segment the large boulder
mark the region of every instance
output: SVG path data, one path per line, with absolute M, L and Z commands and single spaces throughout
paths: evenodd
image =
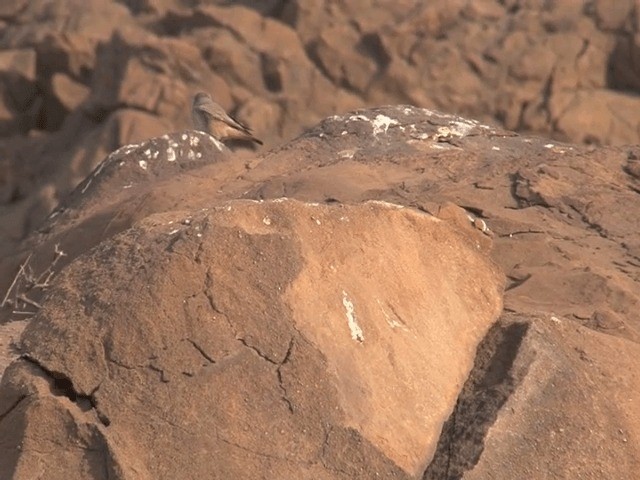
M 42 464 L 48 464 L 47 478 L 255 478 L 265 471 L 279 478 L 417 478 L 431 459 L 442 427 L 473 364 L 476 347 L 501 310 L 502 277 L 490 260 L 476 249 L 475 243 L 444 221 L 412 209 L 375 201 L 353 206 L 316 205 L 283 199 L 266 202 L 234 201 L 197 214 L 174 213 L 151 216 L 68 267 L 22 338 L 22 358 L 7 370 L 0 388 L 2 478 L 33 478 Z
M 68 447 L 68 427 L 84 446 L 87 471 L 102 469 L 105 448 L 124 467 L 147 473 L 151 455 L 158 459 L 193 457 L 193 437 L 163 449 L 164 431 L 184 426 L 173 417 L 188 412 L 188 429 L 208 411 L 187 393 L 177 397 L 185 403 L 167 412 L 175 397 L 160 388 L 151 399 L 137 387 L 135 399 L 112 384 L 110 378 L 134 378 L 145 388 L 164 383 L 167 389 L 218 365 L 216 355 L 236 354 L 251 366 L 264 357 L 262 383 L 236 389 L 265 388 L 268 393 L 257 407 L 250 396 L 234 403 L 239 418 L 289 410 L 285 397 L 311 423 L 334 399 L 341 427 L 330 430 L 323 463 L 282 467 L 281 457 L 249 460 L 247 469 L 264 462 L 284 479 L 295 468 L 308 468 L 312 478 L 392 477 L 513 479 L 551 475 L 555 478 L 634 478 L 640 442 L 636 359 L 640 337 L 637 219 L 633 209 L 640 186 L 639 148 L 592 148 L 519 135 L 460 117 L 404 105 L 356 111 L 328 118 L 295 140 L 261 155 L 232 155 L 204 134 L 189 132 L 163 136 L 117 151 L 103 162 L 15 253 L 3 258 L 0 291 L 37 302 L 18 304 L 29 314 L 41 310 L 25 337 L 24 358 L 10 366 L 4 380 L 0 427 L 25 440 L 21 451 L 55 452 L 35 443 L 32 432 L 49 431 L 50 444 L 60 443 L 59 470 L 77 471 L 79 453 Z M 381 352 L 393 352 L 394 362 L 402 328 L 394 323 L 415 310 L 406 295 L 431 295 L 410 285 L 395 286 L 402 271 L 394 257 L 412 264 L 411 272 L 433 258 L 415 244 L 425 225 L 458 232 L 435 249 L 453 245 L 449 260 L 471 248 L 484 265 L 489 254 L 507 275 L 503 314 L 485 335 L 458 329 L 451 340 L 458 350 L 451 358 L 451 367 L 425 373 L 431 381 L 453 378 L 469 352 L 459 342 L 479 341 L 471 370 L 456 388 L 459 394 L 429 420 L 442 426 L 439 436 L 424 425 L 394 423 L 380 438 L 378 417 L 358 418 L 358 411 L 401 415 L 386 408 L 395 398 L 361 362 L 360 352 L 374 352 L 369 331 L 379 348 L 368 362 L 413 405 L 424 405 L 389 377 Z M 195 326 L 194 311 L 238 331 L 216 343 Z M 311 458 L 316 431 L 301 432 L 284 423 L 299 441 L 286 450 L 301 458 Z M 15 471 L 30 479 L 39 460 L 36 453 L 19 454 L 8 446 Z M 114 450 L 109 431 L 120 431 L 120 438 L 153 438 L 153 452 L 139 443 Z M 113 366 L 104 352 L 127 358 L 157 348 L 162 352 L 154 358 Z M 328 382 L 287 370 L 304 356 Z M 341 262 L 360 262 L 347 273 L 319 260 L 343 247 Z M 132 324 L 136 319 L 136 346 L 120 333 L 100 346 L 107 332 Z M 354 292 L 373 292 L 374 284 L 360 270 L 382 279 L 381 305 Z M 241 447 L 275 446 L 247 427 Z M 161 413 L 142 426 L 131 413 L 136 405 Z M 328 343 L 320 324 L 298 318 L 338 319 Z M 253 320 L 239 324 L 225 316 L 237 306 Z M 225 457 L 217 468 L 238 469 L 239 455 Z M 341 230 L 346 219 L 361 219 L 351 237 Z M 431 278 L 447 274 L 436 268 L 420 280 L 435 291 Z M 273 316 L 269 331 L 250 330 L 262 319 Z M 310 392 L 319 392 L 315 407 L 300 409 Z M 0 326 L 0 348 L 16 331 L 4 333 L 12 323 Z M 369 323 L 388 325 L 390 334 L 383 338 Z M 218 281 L 206 281 L 206 265 L 214 265 Z M 110 429 L 124 418 L 132 418 L 129 430 Z M 444 329 L 424 332 L 426 339 L 450 334 Z M 329 239 L 323 227 L 335 224 L 339 235 Z M 41 291 L 24 279 L 48 279 Z M 281 373 L 284 392 L 275 388 L 274 370 Z M 403 459 L 396 448 L 401 434 L 406 441 Z M 423 364 L 405 352 L 401 358 L 413 366 Z M 191 335 L 176 344 L 173 330 Z M 125 408 L 114 413 L 113 399 L 116 395 Z M 214 304 L 197 288 L 203 280 Z M 308 378 L 310 383 L 291 385 L 291 378 Z M 96 358 L 96 363 L 79 365 L 79 358 Z M 415 441 L 413 428 L 430 440 Z M 378 226 L 393 226 L 393 232 L 380 233 Z M 335 211 L 364 212 L 336 217 Z M 470 278 L 447 287 L 455 291 Z M 5 307 L 1 313 L 25 318 Z M 177 319 L 167 332 L 166 317 Z M 155 420 L 169 422 L 155 430 Z M 263 422 L 270 437 L 271 420 Z M 152 322 L 145 312 L 158 312 Z M 279 279 L 275 292 L 270 278 Z

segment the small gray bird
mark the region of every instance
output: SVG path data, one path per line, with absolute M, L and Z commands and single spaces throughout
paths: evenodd
M 262 141 L 254 137 L 250 129 L 227 114 L 221 106 L 214 102 L 211 96 L 204 92 L 198 92 L 193 99 L 192 112 L 192 118 L 195 129 L 201 131 L 208 133 L 218 140 L 223 142 L 227 140 L 247 140 L 262 145 Z

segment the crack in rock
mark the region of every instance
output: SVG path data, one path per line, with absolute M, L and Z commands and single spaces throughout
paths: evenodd
M 252 345 L 244 338 L 240 337 L 236 337 L 236 339 L 246 347 L 252 350 L 253 351 L 260 357 L 266 361 L 274 365 L 280 365 L 276 361 L 272 359 L 267 355 L 260 351 L 256 346 Z
M 466 471 L 470 470 L 477 464 L 484 449 L 484 442 L 489 429 L 496 421 L 499 411 L 526 375 L 528 366 L 514 368 L 514 364 L 524 338 L 529 328 L 529 324 L 520 322 L 508 323 L 499 321 L 488 332 L 478 347 L 474 366 L 459 396 L 454 410 L 444 425 L 433 460 L 424 473 L 422 480 L 460 480 Z
M 0 414 L 0 423 L 13 411 L 19 406 L 21 402 L 30 396 L 31 395 L 24 394 L 19 397 L 12 405 L 10 405 L 8 409 Z
M 168 375 L 166 375 L 164 369 L 160 368 L 153 364 L 148 364 L 146 367 L 155 372 L 159 373 L 161 383 L 169 383 L 170 379 Z
M 213 357 L 212 357 L 198 344 L 194 341 L 190 339 L 185 339 L 199 352 L 202 357 L 212 364 L 216 363 L 216 362 Z
M 238 336 L 235 327 L 226 315 L 218 307 L 215 302 L 211 289 L 213 285 L 213 277 L 210 270 L 207 270 L 205 274 L 205 287 L 204 294 L 209 304 L 212 311 L 222 316 L 227 322 L 237 341 L 254 352 L 258 356 L 269 363 L 277 367 L 276 372 L 278 383 L 278 387 L 282 392 L 282 399 L 291 413 L 294 413 L 294 405 L 288 397 L 286 389 L 283 383 L 283 376 L 281 367 L 289 361 L 294 347 L 294 337 L 290 339 L 284 358 L 279 362 L 273 359 L 263 352 L 257 347 L 249 342 L 246 338 Z M 187 339 L 200 353 L 201 355 L 212 363 L 216 361 L 210 356 L 197 344 L 192 339 Z
M 294 408 L 293 404 L 289 398 L 288 399 L 287 391 L 283 383 L 283 377 L 281 367 L 286 364 L 289 360 L 293 349 L 294 343 L 294 339 L 292 338 L 289 343 L 288 349 L 282 362 L 278 366 L 276 371 L 279 385 L 279 387 L 282 391 L 282 398 L 291 413 L 294 413 Z
M 21 355 L 22 359 L 32 364 L 42 371 L 50 380 L 50 387 L 51 393 L 55 396 L 63 396 L 69 399 L 75 404 L 84 412 L 93 409 L 95 412 L 99 421 L 106 427 L 110 426 L 111 421 L 98 407 L 98 403 L 95 396 L 101 385 L 96 386 L 88 395 L 80 393 L 76 390 L 71 379 L 63 373 L 50 370 L 42 365 L 38 360 L 28 355 Z

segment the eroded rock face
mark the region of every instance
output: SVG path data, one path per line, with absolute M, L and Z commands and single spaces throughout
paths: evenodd
M 428 214 L 386 203 L 370 202 L 355 206 L 326 206 L 283 199 L 265 202 L 235 201 L 186 219 L 184 215 L 164 214 L 150 217 L 66 269 L 46 305 L 22 336 L 23 358 L 10 367 L 2 382 L 0 437 L 6 463 L 2 476 L 26 479 L 40 461 L 51 466 L 47 477 L 106 478 L 85 469 L 116 472 L 116 479 L 140 473 L 145 478 L 199 477 L 229 478 L 254 477 L 265 470 L 280 478 L 416 478 L 431 459 L 441 428 L 472 365 L 476 346 L 501 311 L 502 279 L 496 267 L 455 229 Z M 61 444 L 66 461 L 56 474 L 57 452 L 39 453 L 51 434 L 42 416 L 58 418 L 67 437 Z M 20 435 L 3 428 L 25 422 Z M 101 459 L 85 456 L 84 449 L 102 451 Z
M 17 246 L 113 149 L 189 127 L 189 99 L 197 90 L 209 90 L 219 103 L 249 125 L 270 147 L 295 137 L 327 116 L 365 106 L 405 103 L 455 112 L 514 130 L 540 133 L 560 139 L 598 144 L 638 144 L 640 102 L 634 93 L 640 84 L 637 7 L 633 1 L 562 2 L 434 1 L 378 1 L 374 5 L 356 0 L 325 2 L 195 2 L 188 5 L 178 0 L 133 0 L 121 1 L 81 0 L 39 1 L 7 0 L 0 7 L 0 203 L 0 223 L 12 225 L 0 231 L 0 256 Z
M 216 312 L 217 324 L 226 333 L 228 312 L 241 307 L 251 322 L 232 324 L 237 330 L 218 344 L 209 337 L 188 336 L 209 356 L 233 354 L 261 372 L 260 383 L 229 374 L 231 385 L 213 397 L 220 404 L 242 389 L 263 388 L 269 392 L 253 410 L 252 396 L 232 403 L 240 418 L 263 415 L 262 409 L 291 413 L 279 385 L 292 405 L 307 405 L 304 417 L 321 423 L 316 412 L 333 403 L 340 427 L 328 430 L 288 430 L 303 439 L 285 450 L 308 460 L 318 451 L 316 439 L 327 437 L 321 463 L 286 466 L 269 457 L 226 456 L 223 473 L 235 472 L 241 462 L 264 471 L 266 463 L 284 478 L 301 478 L 301 468 L 309 478 L 375 478 L 375 474 L 423 479 L 458 478 L 534 478 L 552 471 L 554 478 L 634 478 L 640 451 L 637 373 L 638 315 L 638 217 L 633 211 L 640 185 L 638 148 L 589 148 L 519 135 L 460 117 L 405 105 L 356 111 L 328 118 L 292 142 L 259 156 L 229 155 L 198 133 L 174 134 L 120 150 L 82 184 L 27 242 L 0 279 L 8 283 L 24 261 L 36 273 L 45 272 L 59 244 L 67 274 L 55 269 L 51 288 L 67 296 L 39 298 L 45 312 L 62 311 L 62 303 L 80 302 L 80 307 L 64 314 L 42 315 L 28 343 L 50 375 L 32 362 L 20 361 L 11 366 L 4 381 L 0 428 L 16 432 L 52 428 L 48 439 L 66 445 L 68 428 L 89 450 L 82 461 L 86 472 L 102 469 L 105 448 L 113 465 L 112 477 L 125 477 L 124 468 L 148 473 L 147 460 L 167 441 L 146 427 L 124 431 L 105 447 L 104 436 L 133 410 L 115 410 L 100 386 L 112 370 L 160 392 L 151 397 L 106 389 L 131 408 L 147 404 L 167 422 L 166 428 L 180 433 L 181 446 L 194 444 L 171 412 L 183 412 L 191 429 L 203 415 L 204 400 L 185 393 L 178 408 L 167 410 L 174 397 L 171 386 L 218 367 L 188 341 L 167 343 L 176 328 L 166 329 L 163 310 L 150 318 L 118 302 L 143 302 L 145 310 L 181 304 L 178 331 L 201 334 L 193 312 Z M 398 417 L 404 408 L 378 396 L 394 382 L 376 383 L 401 369 L 397 354 L 382 359 L 383 353 L 400 351 L 394 315 L 416 314 L 410 294 L 422 298 L 422 288 L 441 289 L 428 279 L 444 273 L 436 266 L 421 279 L 419 289 L 405 288 L 403 269 L 383 258 L 403 258 L 412 269 L 432 259 L 415 238 L 395 232 L 419 232 L 423 221 L 455 227 L 460 243 L 444 257 L 450 261 L 471 248 L 481 258 L 488 253 L 507 275 L 503 315 L 480 341 L 470 374 L 460 380 L 460 395 L 450 397 L 441 435 Z M 337 243 L 321 227 L 346 228 L 343 220 L 328 213 L 364 204 L 380 215 L 359 214 L 363 242 L 344 232 Z M 82 333 L 99 340 L 119 325 L 140 325 L 133 338 L 150 335 L 152 342 L 137 341 L 135 347 L 121 332 L 104 345 L 82 341 L 64 324 L 68 321 L 82 323 Z M 218 273 L 218 282 L 207 281 L 205 262 L 194 262 L 201 242 L 226 255 L 225 265 L 240 265 L 241 270 L 223 268 L 221 256 L 207 256 Z M 353 292 L 372 292 L 375 286 L 360 271 L 383 272 L 384 291 L 380 294 L 397 312 Z M 48 321 L 68 333 L 48 350 L 34 339 Z M 105 350 L 125 358 L 159 347 L 159 356 L 133 364 L 109 365 Z M 253 425 L 248 425 L 241 446 L 271 448 L 273 435 L 250 436 Z M 333 271 L 318 260 L 334 248 L 344 248 L 339 264 L 351 269 Z M 78 451 L 69 448 L 59 455 L 61 470 L 78 467 Z M 370 320 L 386 328 L 395 336 L 373 335 L 380 349 L 369 347 Z M 381 436 L 374 409 L 397 421 Z M 14 467 L 32 478 L 34 462 L 25 453 Z M 139 289 L 119 280 L 114 288 L 101 288 L 114 278 L 148 279 Z M 243 198 L 264 203 L 241 203 L 243 214 L 225 211 L 228 202 Z M 262 318 L 277 317 L 269 332 L 251 330 Z M 139 434 L 152 439 L 149 450 L 124 439 Z M 417 398 L 401 384 L 396 389 L 417 406 L 431 397 Z M 456 346 L 475 332 L 457 329 L 450 337 Z M 405 352 L 401 357 L 411 372 L 423 364 Z M 81 357 L 103 359 L 92 369 L 73 360 Z M 341 319 L 329 328 L 301 319 Z M 394 227 L 387 238 L 377 228 L 384 220 Z M 362 334 L 348 327 L 350 307 Z M 423 331 L 428 338 L 440 338 L 451 331 Z M 411 208 L 391 209 L 370 201 L 389 202 Z M 238 296 L 246 286 L 258 292 L 246 299 Z M 309 378 L 308 383 L 286 384 L 286 378 Z M 42 451 L 28 433 L 22 442 Z M 331 381 L 312 383 L 324 371 Z M 349 355 L 376 351 L 371 359 Z M 302 202 L 270 202 L 285 196 Z M 376 370 L 359 365 L 379 360 Z M 33 299 L 34 291 L 22 289 L 17 292 Z M 309 364 L 313 371 L 288 372 Z M 269 276 L 282 279 L 275 291 Z M 473 283 L 468 277 L 449 288 Z M 215 302 L 202 293 L 202 280 Z M 189 278 L 176 283 L 178 271 Z M 82 297 L 85 286 L 96 294 Z M 433 214 L 441 223 L 413 208 Z M 175 458 L 175 444 L 166 457 Z M 424 376 L 411 382 L 423 386 Z M 132 345 L 115 351 L 113 345 Z M 274 427 L 270 416 L 263 425 Z

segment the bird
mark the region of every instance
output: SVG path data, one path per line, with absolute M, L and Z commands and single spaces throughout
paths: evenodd
M 258 144 L 263 145 L 262 141 L 253 136 L 251 129 L 227 114 L 223 108 L 212 99 L 211 95 L 205 92 L 197 92 L 193 98 L 192 111 L 192 119 L 195 129 L 209 134 L 221 142 L 232 140 L 247 140 Z

